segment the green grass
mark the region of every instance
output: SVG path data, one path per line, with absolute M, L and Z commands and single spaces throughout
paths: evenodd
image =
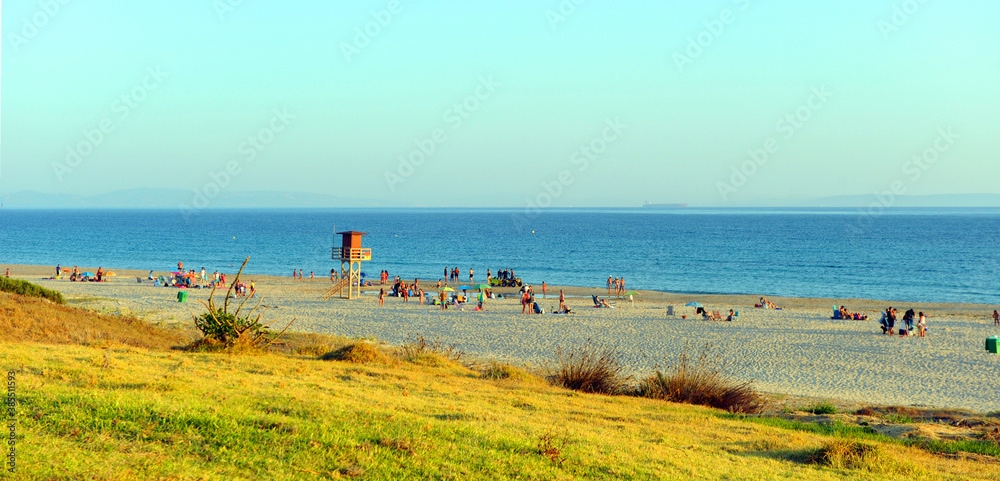
M 31 297 L 44 298 L 58 304 L 64 304 L 65 301 L 61 293 L 43 287 L 23 280 L 0 277 L 0 291 Z
M 870 427 L 845 424 L 839 421 L 828 423 L 819 423 L 805 422 L 772 417 L 758 417 L 742 416 L 738 414 L 720 413 L 722 417 L 729 419 L 740 419 L 748 422 L 791 430 L 807 432 L 819 435 L 848 439 L 865 440 L 915 447 L 934 453 L 947 453 L 951 454 L 961 452 L 972 453 L 996 457 L 1000 457 L 1000 445 L 994 442 L 973 440 L 955 441 L 916 439 L 901 439 L 879 434 Z
M 352 363 L 281 354 L 240 356 L 120 347 L 100 349 L 86 346 L 0 343 L 0 369 L 13 369 L 17 375 L 19 479 L 333 479 L 359 476 L 363 479 L 652 479 L 725 478 L 737 470 L 764 479 L 894 479 L 896 474 L 808 462 L 807 456 L 842 438 L 859 439 L 907 458 L 930 474 L 914 472 L 913 479 L 996 479 L 1000 466 L 933 456 L 915 447 L 844 425 L 821 425 L 733 415 L 714 409 L 626 396 L 591 395 L 549 386 L 534 379 L 522 383 L 510 378 L 497 382 L 452 362 L 437 368 L 404 362 L 389 365 Z
M 820 402 L 801 409 L 802 411 L 807 412 L 814 414 L 821 415 L 830 415 L 838 413 L 837 407 L 832 404 L 828 402 Z

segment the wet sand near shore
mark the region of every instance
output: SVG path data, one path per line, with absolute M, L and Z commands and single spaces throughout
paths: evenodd
M 918 303 L 857 299 L 782 298 L 765 296 L 782 310 L 753 308 L 761 295 L 715 295 L 681 294 L 639 290 L 634 302 L 607 295 L 607 288 L 549 286 L 547 298 L 542 298 L 540 285 L 535 285 L 537 303 L 548 313 L 556 310 L 560 287 L 566 292 L 571 315 L 522 315 L 515 288 L 495 289 L 511 298 L 486 301 L 486 312 L 474 312 L 471 307 L 445 310 L 388 296 L 382 309 L 374 302 L 379 286 L 366 289 L 360 300 L 320 299 L 331 286 L 329 278 L 304 279 L 244 274 L 242 281 L 254 280 L 266 311 L 265 318 L 280 326 L 295 317 L 292 330 L 379 339 L 397 345 L 416 333 L 454 343 L 471 355 L 540 367 L 552 360 L 555 349 L 594 339 L 621 349 L 630 373 L 643 376 L 685 347 L 706 344 L 719 349 L 734 376 L 754 380 L 760 390 L 790 395 L 836 399 L 854 403 L 967 409 L 984 412 L 1000 410 L 995 384 L 1000 377 L 1000 357 L 984 350 L 984 338 L 1000 333 L 989 317 L 997 307 L 974 304 Z M 27 280 L 64 293 L 70 303 L 94 310 L 135 313 L 152 322 L 191 324 L 192 317 L 205 309 L 197 300 L 207 300 L 211 289 L 186 289 L 190 296 L 186 303 L 177 302 L 177 288 L 153 287 L 145 271 L 109 269 L 119 274 L 108 283 L 82 283 L 47 279 L 55 273 L 55 266 L 0 265 L 0 272 L 9 267 L 13 277 Z M 889 306 L 926 312 L 929 330 L 927 338 L 882 335 L 877 323 L 879 312 Z M 737 322 L 702 321 L 685 303 L 695 301 L 726 314 L 730 308 L 740 312 Z M 870 315 L 869 321 L 831 320 L 833 304 Z M 616 309 L 594 309 L 590 296 L 594 294 L 614 302 Z M 437 279 L 421 280 L 424 290 L 436 291 Z M 667 316 L 667 307 L 673 305 L 675 316 Z M 82 272 L 97 268 L 80 266 Z M 450 283 L 454 288 L 467 283 Z

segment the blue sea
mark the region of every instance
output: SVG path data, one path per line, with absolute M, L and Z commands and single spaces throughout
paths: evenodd
M 963 302 L 1000 304 L 1000 209 L 895 209 L 872 213 L 851 209 L 684 209 L 659 211 L 640 209 L 552 210 L 527 214 L 521 210 L 429 209 L 328 209 L 203 211 L 186 218 L 174 210 L 0 210 L 0 263 L 171 270 L 182 260 L 187 267 L 232 272 L 249 255 L 248 273 L 290 276 L 294 268 L 325 277 L 337 263 L 330 258 L 334 229 L 365 231 L 364 245 L 373 249 L 373 259 L 362 267 L 367 276 L 376 277 L 381 270 L 407 278 L 439 279 L 446 267 L 459 267 L 465 280 L 470 267 L 475 269 L 477 282 L 485 279 L 486 269 L 511 268 L 528 283 L 602 287 L 608 276 L 624 276 L 626 288 L 689 293 L 715 293 L 810 297 L 855 297 L 917 302 Z

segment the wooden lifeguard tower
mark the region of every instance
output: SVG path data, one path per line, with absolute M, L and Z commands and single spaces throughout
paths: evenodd
M 322 299 L 328 299 L 339 293 L 341 298 L 353 299 L 360 296 L 361 274 L 361 262 L 371 260 L 371 248 L 362 248 L 362 238 L 366 233 L 352 231 L 336 232 L 342 237 L 341 247 L 332 247 L 332 259 L 341 261 L 341 279 L 335 284 L 333 288 L 324 295 Z M 346 288 L 347 294 L 343 294 Z

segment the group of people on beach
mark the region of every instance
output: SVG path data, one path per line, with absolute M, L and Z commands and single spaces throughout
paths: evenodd
M 302 269 L 293 269 L 293 279 L 295 279 L 300 280 L 304 278 L 304 273 Z M 315 279 L 314 271 L 310 271 L 310 279 Z M 335 272 L 332 268 L 331 270 L 331 276 Z
M 619 296 L 625 291 L 624 284 L 624 277 L 615 277 L 609 276 L 606 283 L 608 290 L 608 294 L 612 296 L 612 290 L 614 290 L 614 294 Z
M 846 309 L 846 307 L 842 305 L 835 313 L 833 319 L 854 320 L 868 320 L 868 315 L 861 313 L 852 313 Z
M 444 270 L 444 275 L 448 280 L 448 282 L 458 282 L 460 278 L 461 274 L 460 269 L 457 267 L 450 269 L 446 267 Z M 469 282 L 472 283 L 474 278 L 474 269 L 470 268 L 469 271 Z
M 765 298 L 760 296 L 759 303 L 753 307 L 757 308 L 781 309 Z
M 899 336 L 908 336 L 913 335 L 915 318 L 916 318 L 916 329 L 919 337 L 925 337 L 927 328 L 926 323 L 926 315 L 922 312 L 916 313 L 912 308 L 904 312 L 902 319 L 902 326 L 899 330 Z M 898 311 L 894 308 L 890 306 L 883 312 L 879 323 L 884 335 L 892 335 L 896 334 L 894 328 L 897 321 Z

